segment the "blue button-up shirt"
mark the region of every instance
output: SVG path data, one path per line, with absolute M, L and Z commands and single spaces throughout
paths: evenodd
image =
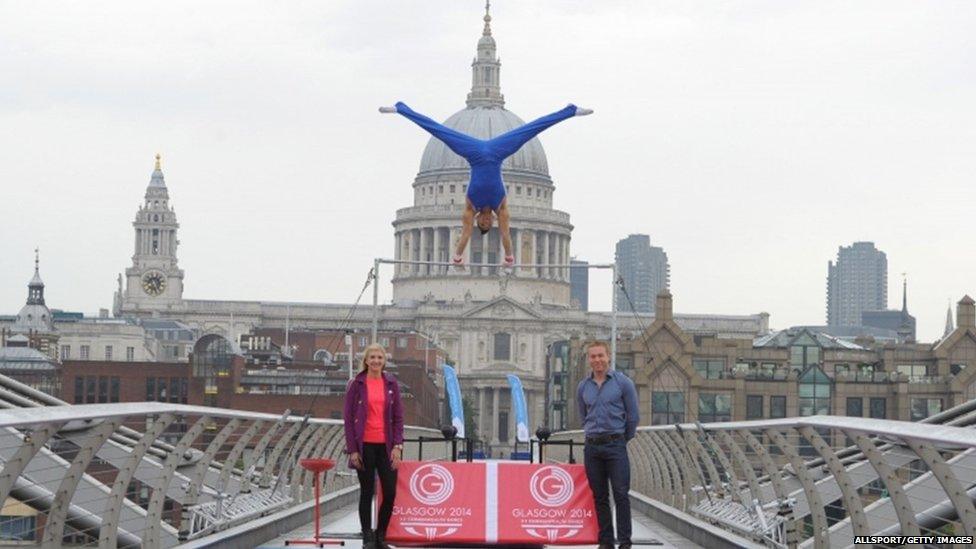
M 615 434 L 623 434 L 628 441 L 635 436 L 639 418 L 637 393 L 634 383 L 624 374 L 612 370 L 607 372 L 607 377 L 601 386 L 596 384 L 592 373 L 579 383 L 577 393 L 577 401 L 584 432 L 587 437 Z

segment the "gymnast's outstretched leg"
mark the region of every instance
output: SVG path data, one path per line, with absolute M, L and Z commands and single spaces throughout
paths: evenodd
M 428 117 L 414 111 L 402 102 L 397 102 L 395 107 L 380 107 L 380 113 L 398 113 L 412 121 L 427 131 L 446 145 L 454 152 L 470 162 L 472 157 L 482 150 L 480 146 L 483 141 L 454 130 L 436 122 Z
M 523 145 L 546 129 L 559 122 L 575 116 L 583 116 L 593 113 L 591 109 L 582 109 L 571 104 L 560 110 L 532 121 L 489 140 L 488 145 L 491 152 L 502 159 L 506 158 L 519 150 Z

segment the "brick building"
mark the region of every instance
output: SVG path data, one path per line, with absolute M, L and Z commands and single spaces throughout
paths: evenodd
M 673 321 L 671 293 L 663 291 L 657 298 L 657 317 L 641 336 L 618 343 L 618 365 L 633 378 L 638 388 L 642 424 L 667 424 L 696 421 L 732 421 L 825 414 L 916 421 L 976 397 L 976 305 L 968 295 L 958 302 L 956 328 L 934 343 L 877 343 L 868 338 L 847 342 L 809 328 L 788 329 L 753 338 L 724 338 L 706 334 L 689 334 Z M 588 370 L 582 357 L 574 364 L 572 388 Z M 575 399 L 567 408 L 575 417 Z M 579 425 L 579 419 L 574 417 L 571 425 Z

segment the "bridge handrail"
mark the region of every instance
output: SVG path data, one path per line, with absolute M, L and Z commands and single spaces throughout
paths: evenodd
M 632 472 L 632 490 L 673 510 L 674 516 L 689 515 L 773 548 L 852 546 L 855 535 L 975 535 L 976 520 L 976 401 L 971 401 L 918 422 L 826 415 L 744 421 L 641 426 L 628 446 Z M 566 446 L 547 447 L 545 456 L 552 461 L 564 461 Z M 583 439 L 582 430 L 554 432 L 549 440 Z

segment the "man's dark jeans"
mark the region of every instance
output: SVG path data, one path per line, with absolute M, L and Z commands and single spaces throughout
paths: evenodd
M 599 543 L 614 543 L 612 516 L 610 510 L 608 481 L 612 488 L 617 524 L 617 542 L 622 543 L 630 543 L 632 528 L 629 496 L 630 476 L 630 465 L 625 442 L 622 438 L 602 444 L 586 444 L 584 452 L 584 463 L 589 484 L 594 497 L 596 513 L 599 526 Z

